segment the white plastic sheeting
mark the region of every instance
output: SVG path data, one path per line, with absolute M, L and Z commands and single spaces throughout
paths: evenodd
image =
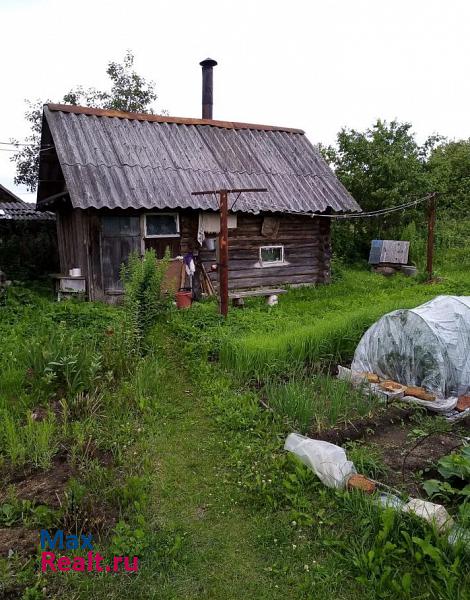
M 345 452 L 342 448 L 328 442 L 319 440 L 314 440 L 296 433 L 288 434 L 284 448 L 289 451 L 297 455 L 302 462 L 315 472 L 324 485 L 335 488 L 344 488 L 349 477 L 356 472 L 354 464 L 348 460 Z
M 470 391 L 470 296 L 440 296 L 416 308 L 397 310 L 384 316 L 367 330 L 358 345 L 351 368 L 353 372 L 373 372 L 383 378 L 390 379 L 408 385 L 421 386 L 434 393 L 440 398 L 464 394 Z

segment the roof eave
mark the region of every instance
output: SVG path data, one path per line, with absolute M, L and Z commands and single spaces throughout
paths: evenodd
M 101 109 L 78 106 L 49 103 L 45 105 L 50 111 L 63 112 L 75 114 L 84 114 L 89 116 L 106 117 L 111 117 L 123 119 L 163 123 L 168 123 L 186 125 L 196 125 L 209 126 L 226 129 L 247 129 L 263 131 L 279 131 L 302 135 L 306 133 L 301 129 L 268 125 L 216 120 L 179 117 L 174 117 L 144 113 L 137 113 L 113 110 L 111 109 Z

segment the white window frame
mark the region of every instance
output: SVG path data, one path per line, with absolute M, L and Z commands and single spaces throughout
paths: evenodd
M 279 266 L 285 264 L 285 258 L 284 245 L 267 245 L 259 247 L 259 264 L 264 267 L 265 266 Z M 269 249 L 281 249 L 281 261 L 267 261 L 263 260 L 262 255 L 262 250 L 266 250 Z
M 180 227 L 179 212 L 154 212 L 152 213 L 144 213 L 144 239 L 166 238 L 175 237 L 180 237 Z M 147 216 L 171 216 L 176 217 L 176 224 L 177 232 L 173 234 L 168 234 L 158 235 L 160 234 L 149 235 L 147 232 Z

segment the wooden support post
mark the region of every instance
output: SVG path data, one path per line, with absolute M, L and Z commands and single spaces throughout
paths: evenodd
M 227 190 L 220 190 L 220 224 L 219 247 L 219 258 L 220 262 L 219 267 L 219 283 L 220 305 L 220 314 L 226 317 L 228 313 L 228 194 Z
M 191 192 L 194 195 L 219 194 L 220 225 L 219 242 L 219 286 L 220 312 L 225 318 L 228 313 L 228 303 L 229 299 L 228 294 L 228 194 L 235 193 L 239 194 L 229 210 L 233 210 L 239 196 L 244 192 L 250 193 L 267 192 L 267 188 L 237 188 L 235 189 L 224 189 L 200 191 Z
M 436 218 L 436 192 L 430 195 L 428 203 L 428 226 L 427 249 L 427 263 L 426 268 L 428 281 L 432 281 L 433 271 L 433 264 L 434 242 L 434 234 Z

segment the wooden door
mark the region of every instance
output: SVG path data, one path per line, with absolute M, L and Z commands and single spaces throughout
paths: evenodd
M 129 255 L 132 251 L 141 251 L 140 219 L 139 216 L 113 216 L 101 216 L 101 261 L 103 288 L 105 293 L 118 293 L 122 291 L 123 287 L 120 277 L 121 265 L 127 263 Z

